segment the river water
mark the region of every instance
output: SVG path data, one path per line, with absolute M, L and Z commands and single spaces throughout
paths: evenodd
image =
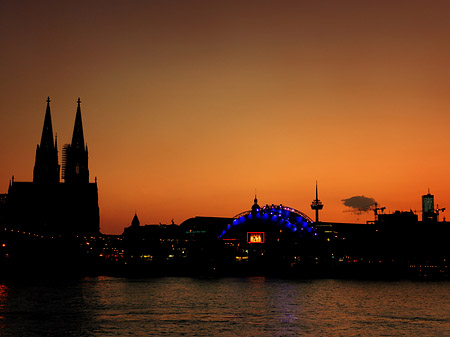
M 450 336 L 450 282 L 374 281 L 325 280 L 287 280 L 258 277 L 250 278 L 223 278 L 215 279 L 169 278 L 133 279 L 106 277 L 96 277 L 77 280 L 0 283 L 0 336 L 263 336 L 439 336 Z

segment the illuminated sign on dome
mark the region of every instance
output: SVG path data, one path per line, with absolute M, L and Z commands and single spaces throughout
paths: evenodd
M 247 232 L 247 243 L 264 243 L 264 232 Z

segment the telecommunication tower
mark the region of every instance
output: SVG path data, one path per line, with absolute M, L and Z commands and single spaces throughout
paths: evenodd
M 317 180 L 316 182 L 316 196 L 315 200 L 312 201 L 311 208 L 313 210 L 315 210 L 315 222 L 319 222 L 319 210 L 322 210 L 324 205 L 323 204 L 318 198 L 318 189 Z

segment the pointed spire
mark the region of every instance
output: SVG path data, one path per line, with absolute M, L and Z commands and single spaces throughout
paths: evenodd
M 56 139 L 53 138 L 53 133 L 50 106 L 50 99 L 48 96 L 47 100 L 47 104 L 43 128 L 40 144 L 36 147 L 36 154 L 35 165 L 33 173 L 33 182 L 38 183 L 59 183 L 59 178 L 60 168 L 58 162 L 58 155 L 56 145 Z
M 84 149 L 85 145 L 84 144 L 84 138 L 82 122 L 81 113 L 81 109 L 80 105 L 81 101 L 78 97 L 77 104 L 77 109 L 74 127 L 72 141 L 71 145 L 73 148 L 77 148 Z
M 132 220 L 131 225 L 133 227 L 138 227 L 140 226 L 140 222 L 137 216 L 137 215 L 136 211 L 135 214 Z
M 48 96 L 47 100 L 47 104 L 46 111 L 43 128 L 40 145 L 41 148 L 55 149 L 55 145 L 53 142 L 53 136 L 52 123 L 50 109 L 50 99 Z
M 316 179 L 316 200 L 318 200 L 318 184 Z
M 64 176 L 64 181 L 67 183 L 89 183 L 88 156 L 87 147 L 85 147 L 81 111 L 81 101 L 78 97 L 77 104 L 77 109 L 74 126 L 72 140 L 71 144 L 70 144 L 65 147 L 63 155 L 65 155 L 66 162 L 63 168 Z
M 258 204 L 257 196 L 255 192 L 254 205 L 253 203 L 251 210 L 252 208 L 252 213 L 255 214 L 257 212 L 259 212 L 260 208 Z

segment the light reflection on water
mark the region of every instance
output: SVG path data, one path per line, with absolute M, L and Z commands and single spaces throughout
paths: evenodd
M 4 309 L 6 300 L 7 300 L 8 291 L 8 287 L 4 285 L 0 284 L 0 332 L 5 329 L 6 326 L 5 323 Z
M 0 285 L 0 336 L 113 336 L 136 335 L 238 336 L 323 335 L 331 336 L 368 335 L 450 335 L 450 282 L 373 282 L 326 280 L 300 281 L 258 278 L 233 278 L 211 279 L 175 278 L 133 279 L 99 277 L 73 281 L 41 282 L 37 284 L 14 284 Z

